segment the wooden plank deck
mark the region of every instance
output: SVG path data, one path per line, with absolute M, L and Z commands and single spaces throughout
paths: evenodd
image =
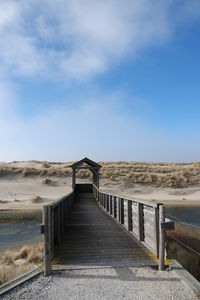
M 74 201 L 74 205 L 70 221 L 67 225 L 63 234 L 61 242 L 55 254 L 54 264 L 59 265 L 78 267 L 115 266 L 130 266 L 157 265 L 151 253 L 138 241 L 127 232 L 122 226 L 118 224 L 108 215 L 100 207 L 91 193 L 78 193 Z

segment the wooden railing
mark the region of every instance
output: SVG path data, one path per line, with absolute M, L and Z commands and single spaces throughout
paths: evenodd
M 165 209 L 163 204 L 155 203 L 146 201 L 129 199 L 126 198 L 105 193 L 101 191 L 93 184 L 93 193 L 96 199 L 99 203 L 102 208 L 137 238 L 140 242 L 144 243 L 146 247 L 150 249 L 159 260 L 159 269 L 162 270 L 164 269 L 165 243 L 165 230 L 169 230 L 173 229 L 173 223 L 170 219 L 166 224 L 165 213 Z M 168 224 L 169 225 L 167 229 L 164 228 Z
M 41 226 L 41 232 L 44 236 L 44 276 L 50 275 L 51 271 L 51 261 L 54 256 L 55 248 L 60 242 L 61 236 L 68 221 L 72 207 L 74 196 L 74 191 L 69 194 L 65 196 L 50 204 L 43 206 L 43 222 Z
M 165 242 L 165 230 L 171 230 L 173 226 L 173 222 L 166 222 L 164 205 L 146 201 L 129 199 L 123 197 L 107 194 L 99 190 L 95 185 L 89 184 L 76 184 L 75 189 L 69 194 L 50 204 L 43 206 L 43 222 L 41 226 L 41 232 L 44 236 L 44 275 L 46 276 L 51 273 L 51 261 L 54 256 L 56 247 L 59 243 L 63 232 L 64 232 L 65 226 L 68 222 L 72 208 L 74 197 L 75 194 L 84 192 L 89 193 L 93 193 L 100 206 L 131 233 L 141 242 L 152 251 L 159 260 L 159 269 L 164 270 Z

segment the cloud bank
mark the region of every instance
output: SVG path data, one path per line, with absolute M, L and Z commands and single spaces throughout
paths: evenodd
M 34 0 L 30 2 L 26 0 L 0 0 L 0 53 L 1 73 L 16 76 L 34 76 L 73 79 L 81 79 L 90 78 L 96 74 L 104 72 L 128 58 L 134 59 L 141 49 L 151 45 L 163 43 L 171 37 L 176 17 L 178 16 L 195 18 L 200 10 L 199 1 L 193 0 L 166 0 L 128 0 L 124 1 L 120 0 L 51 0 Z
M 22 160 L 30 159 L 53 160 L 75 160 L 87 155 L 96 160 L 142 160 L 146 159 L 154 161 L 165 160 L 188 160 L 188 152 L 194 160 L 198 158 L 200 145 L 192 146 L 199 137 L 198 132 L 195 137 L 185 136 L 177 142 L 174 136 L 170 136 L 168 132 L 159 132 L 141 120 L 135 115 L 129 116 L 116 109 L 117 103 L 124 97 L 103 94 L 81 101 L 73 101 L 79 103 L 76 108 L 58 105 L 52 109 L 48 108 L 45 112 L 28 120 L 17 114 L 17 94 L 11 83 L 16 79 L 30 78 L 30 80 L 53 79 L 73 82 L 92 79 L 97 75 L 111 70 L 125 61 L 137 59 L 139 52 L 147 47 L 161 45 L 173 37 L 177 25 L 190 20 L 197 20 L 200 15 L 200 0 L 194 0 L 53 0 L 31 0 L 0 0 L 0 133 L 1 137 L 0 154 L 0 160 Z M 184 145 L 187 138 L 188 144 Z
M 162 131 L 153 127 L 141 120 L 135 115 L 131 117 L 121 113 L 120 103 L 120 96 L 114 95 L 102 95 L 104 101 L 100 101 L 97 97 L 89 100 L 84 100 L 78 108 L 69 108 L 65 105 L 50 108 L 44 113 L 26 121 L 21 119 L 18 115 L 7 106 L 0 103 L 2 112 L 3 107 L 5 112 L 0 114 L 0 134 L 1 138 L 0 161 L 27 160 L 34 159 L 56 161 L 68 161 L 77 160 L 87 156 L 97 161 L 104 160 L 110 161 L 121 160 L 152 161 L 188 161 L 188 157 L 192 157 L 192 160 L 198 160 L 199 154 L 200 144 L 196 142 L 193 148 L 194 142 L 199 140 L 199 134 L 193 136 L 186 134 L 178 139 L 171 133 Z M 119 105 L 116 110 L 117 101 Z M 187 145 L 184 144 L 187 139 Z

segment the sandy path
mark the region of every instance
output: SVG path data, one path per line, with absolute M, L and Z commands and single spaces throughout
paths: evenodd
M 194 300 L 198 299 L 194 294 L 194 292 L 180 278 L 174 270 L 159 272 L 148 267 L 143 267 L 139 268 L 133 267 L 123 267 L 121 268 L 104 268 L 96 269 L 74 270 L 70 270 L 62 272 L 55 272 L 52 276 L 44 278 L 42 274 L 36 279 L 19 286 L 3 297 L 4 300 L 19 299 L 32 299 L 43 300 L 47 299 L 78 300 L 109 300 L 113 299 L 118 300 L 124 299 L 129 300 L 137 299 L 144 300 L 167 300 L 171 299 L 182 300 Z

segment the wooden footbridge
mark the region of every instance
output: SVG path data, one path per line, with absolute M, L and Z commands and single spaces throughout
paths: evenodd
M 44 276 L 51 274 L 52 265 L 56 265 L 57 269 L 107 266 L 134 266 L 159 265 L 160 270 L 164 270 L 165 236 L 165 230 L 169 230 L 173 228 L 173 222 L 165 222 L 164 207 L 162 204 L 153 203 L 146 201 L 133 200 L 107 194 L 99 190 L 99 165 L 86 158 L 72 166 L 73 170 L 73 191 L 68 195 L 51 204 L 47 205 L 43 207 L 43 223 L 40 229 L 44 235 Z M 75 173 L 76 175 L 76 169 L 85 168 L 87 163 L 93 174 L 93 184 L 76 184 Z

